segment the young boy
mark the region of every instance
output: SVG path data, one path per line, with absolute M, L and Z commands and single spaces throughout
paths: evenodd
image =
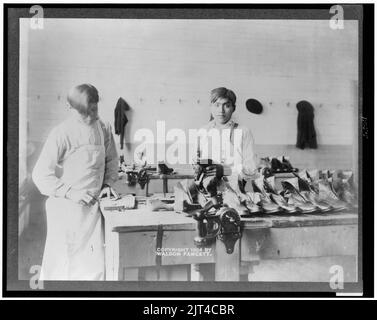
M 41 193 L 49 197 L 46 202 L 47 228 L 47 235 L 40 278 L 42 280 L 104 280 L 104 238 L 102 221 L 98 200 L 104 193 L 117 195 L 111 186 L 118 178 L 118 156 L 110 125 L 106 125 L 98 118 L 98 104 L 99 98 L 97 89 L 89 84 L 82 84 L 71 89 L 68 94 L 67 102 L 71 115 L 68 119 L 53 129 L 49 135 L 31 176 Z M 64 174 L 59 178 L 55 172 L 57 166 L 61 166 Z

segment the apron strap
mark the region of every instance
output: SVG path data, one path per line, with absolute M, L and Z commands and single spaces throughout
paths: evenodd
M 99 132 L 100 138 L 100 144 L 104 146 L 105 146 L 104 135 L 102 127 L 100 124 L 99 120 L 97 120 L 97 127 Z
M 232 127 L 231 128 L 230 137 L 230 141 L 233 146 L 234 144 L 234 128 L 235 130 L 238 126 L 238 123 L 233 123 Z

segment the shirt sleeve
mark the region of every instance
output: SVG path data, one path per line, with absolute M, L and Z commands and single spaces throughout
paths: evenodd
M 106 129 L 107 131 L 107 135 L 108 137 L 105 142 L 106 157 L 105 162 L 106 162 L 105 167 L 105 171 L 104 180 L 103 184 L 108 184 L 106 185 L 112 186 L 118 179 L 118 155 L 114 138 L 111 127 L 112 126 L 108 124 Z
M 32 173 L 32 178 L 37 187 L 42 194 L 47 196 L 64 197 L 71 186 L 67 184 L 63 183 L 63 181 L 56 176 L 56 167 L 57 165 L 63 157 L 66 150 L 66 145 L 61 133 L 55 128 L 50 133 L 46 141 Z
M 242 148 L 243 148 L 242 152 L 243 156 L 243 166 L 242 170 L 241 175 L 250 177 L 254 177 L 257 173 L 257 161 L 258 163 L 257 155 L 255 152 L 254 141 L 253 134 L 252 136 L 251 130 L 247 129 L 245 132 L 245 136 L 244 136 Z

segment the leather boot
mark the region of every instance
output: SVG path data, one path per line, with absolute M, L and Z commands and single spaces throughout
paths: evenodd
M 272 176 L 265 179 L 265 189 L 270 193 L 270 197 L 273 202 L 274 202 L 283 209 L 285 213 L 293 214 L 298 212 L 300 211 L 297 207 L 297 206 L 290 204 L 288 204 L 287 200 L 282 196 L 280 195 L 276 189 L 275 180 L 275 178 L 276 177 Z
M 329 212 L 332 208 L 330 204 L 320 199 L 319 193 L 318 193 L 311 187 L 309 182 L 306 180 L 299 177 L 297 177 L 298 181 L 299 189 L 300 194 L 309 202 L 318 207 L 319 211 L 322 212 Z
M 289 172 L 289 168 L 287 166 L 284 162 L 284 157 L 282 156 L 278 156 L 280 157 L 277 157 L 278 162 L 279 161 L 281 169 L 281 172 Z
M 318 183 L 320 179 L 320 171 L 316 169 L 313 170 L 307 171 L 306 170 L 309 181 L 310 179 L 309 183 L 312 189 L 318 194 L 319 192 L 319 185 Z
M 340 211 L 345 210 L 348 208 L 347 203 L 339 199 L 339 198 L 335 192 L 332 187 L 332 178 L 325 180 L 323 179 L 318 181 L 319 187 L 319 199 L 324 201 L 331 205 L 332 206 L 334 211 Z
M 270 196 L 266 191 L 264 188 L 264 178 L 262 177 L 252 181 L 252 186 L 255 194 L 256 192 L 260 198 L 260 203 L 264 212 L 268 214 L 269 213 L 277 213 L 283 210 L 282 209 L 282 208 L 274 202 L 272 200 Z
M 318 181 L 320 178 L 320 174 L 318 169 L 312 169 L 314 170 L 306 171 L 308 176 L 312 182 L 314 181 Z
M 158 165 L 158 173 L 163 174 L 171 174 L 175 171 L 174 170 L 173 168 L 169 168 L 164 162 L 160 162 Z
M 194 183 L 189 182 L 189 180 L 184 180 L 186 181 L 181 181 L 177 183 L 174 187 L 174 198 L 175 196 L 174 208 L 176 212 L 185 212 L 190 211 L 195 209 L 188 206 L 189 205 L 196 204 L 197 202 L 197 197 L 198 191 Z M 189 191 L 190 187 L 192 191 L 192 192 Z M 199 203 L 199 207 L 201 208 L 201 206 Z M 194 194 L 191 193 L 194 192 Z M 197 209 L 199 208 L 194 208 Z
M 271 161 L 271 172 L 274 173 L 279 173 L 283 172 L 283 170 L 281 162 L 276 158 L 272 158 Z
M 293 168 L 293 167 L 290 162 L 289 159 L 289 157 L 284 156 L 283 155 L 282 160 L 283 168 L 284 166 L 287 170 L 287 172 L 297 172 L 298 170 L 297 168 Z
M 295 178 L 293 178 L 282 181 L 282 185 L 285 191 L 284 194 L 285 197 L 288 198 L 288 204 L 292 204 L 295 205 L 300 209 L 302 213 L 311 213 L 315 212 L 319 210 L 317 206 L 312 204 L 311 202 L 307 200 L 304 196 L 300 194 L 299 189 L 298 177 Z
M 247 195 L 247 200 L 245 201 L 245 205 L 248 210 L 250 213 L 251 214 L 257 214 L 262 213 L 262 209 L 258 204 L 253 201 L 253 197 L 251 197 Z
M 294 175 L 310 183 L 311 181 L 310 175 L 309 175 L 308 171 L 304 169 L 304 170 L 301 171 L 297 173 L 294 173 Z
M 333 174 L 332 181 L 332 185 L 334 190 L 340 199 L 344 201 L 354 208 L 358 208 L 357 202 L 356 191 L 353 180 L 353 171 L 344 171 L 338 170 Z
M 259 171 L 261 175 L 266 176 L 271 176 L 272 174 L 271 165 L 271 161 L 269 157 L 264 157 L 266 158 L 261 158 L 259 165 L 258 171 Z
M 239 197 L 235 191 L 230 188 L 226 188 L 226 189 L 222 194 L 222 201 L 225 207 L 226 206 L 235 209 L 239 214 L 241 216 L 250 216 L 251 213 L 255 213 L 260 211 L 259 208 L 256 212 L 255 210 L 256 209 L 251 207 L 250 209 L 245 205 L 246 204 L 241 202 Z

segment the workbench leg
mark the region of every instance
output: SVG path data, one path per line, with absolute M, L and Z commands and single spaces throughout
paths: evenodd
M 215 272 L 215 268 L 213 263 L 206 263 L 204 264 L 192 264 L 191 271 L 191 281 L 214 281 L 215 279 L 215 275 L 214 277 Z
M 146 197 L 148 197 L 149 182 L 149 181 L 149 178 L 146 183 L 145 189 L 146 187 L 145 191 L 146 189 Z
M 245 282 L 249 281 L 249 274 L 252 270 L 252 268 L 250 266 L 250 262 L 241 262 L 240 265 L 240 281 Z
M 163 189 L 164 197 L 165 199 L 167 192 L 168 194 L 168 180 L 165 176 L 163 179 Z
M 227 254 L 225 245 L 222 241 L 218 240 L 216 241 L 215 276 L 215 281 L 240 281 L 240 240 L 237 241 L 234 247 L 234 250 L 232 254 Z

